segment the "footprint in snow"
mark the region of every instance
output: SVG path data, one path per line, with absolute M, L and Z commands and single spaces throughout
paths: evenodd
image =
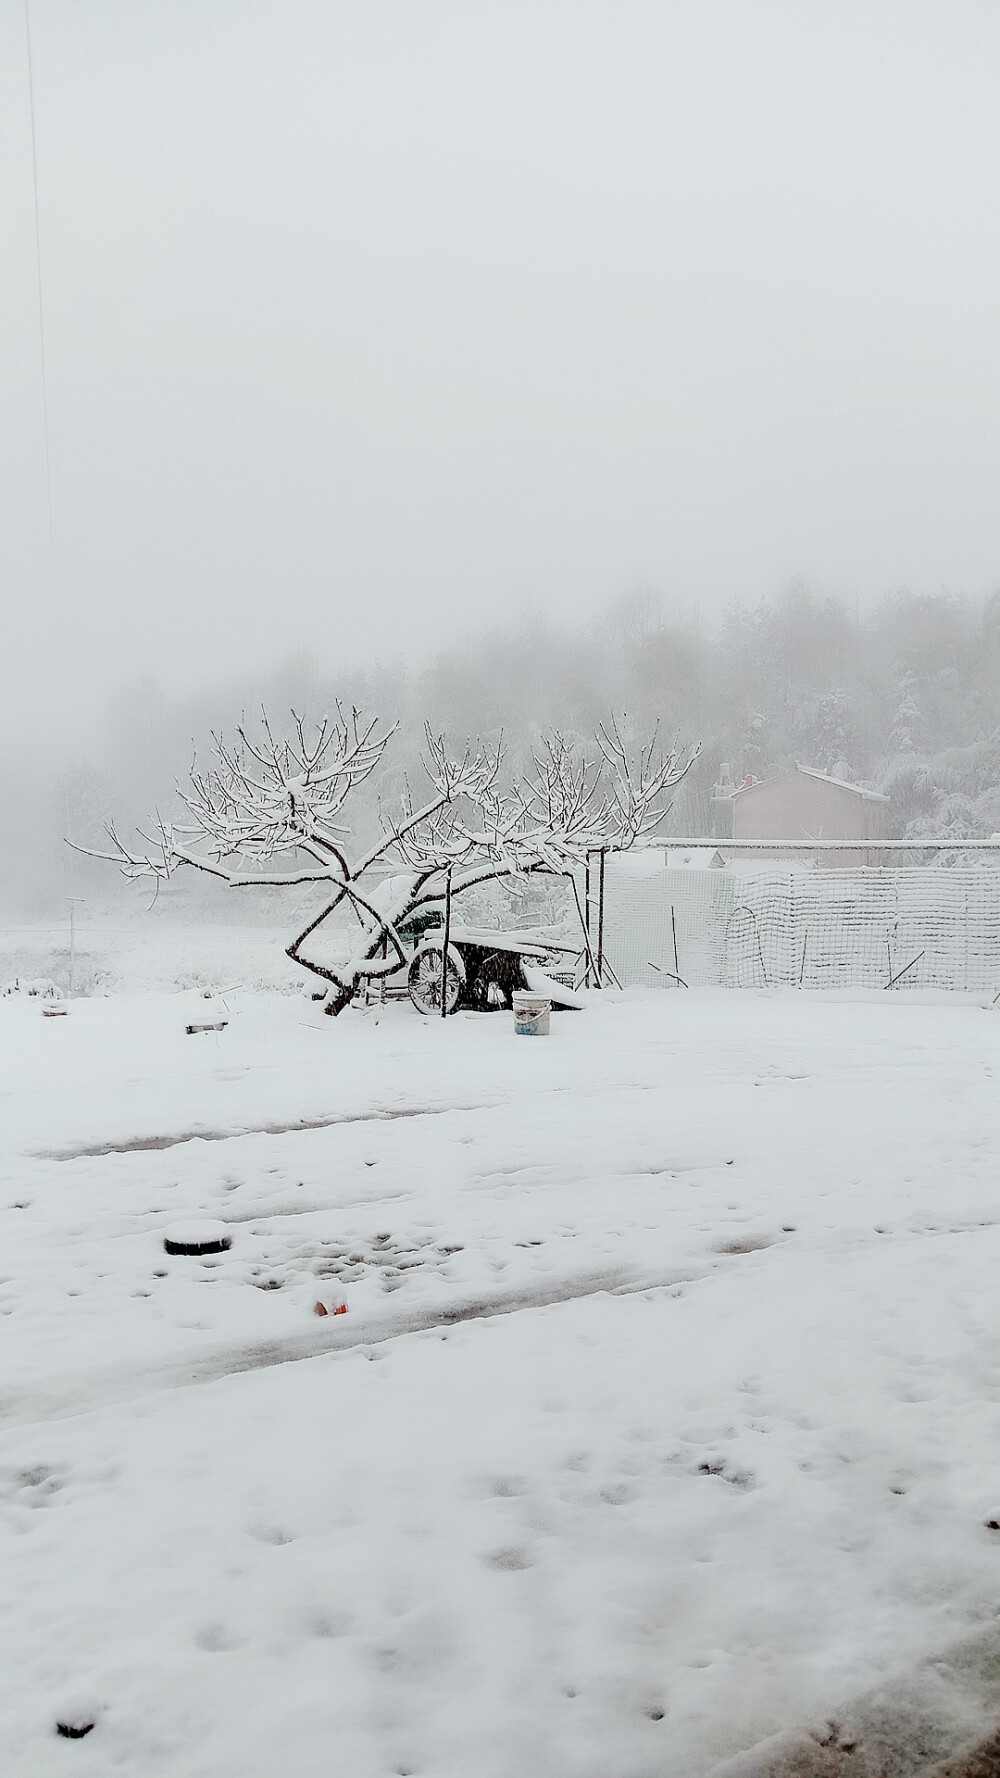
M 493 1481 L 491 1492 L 495 1498 L 511 1498 L 519 1496 L 525 1493 L 528 1485 L 525 1479 L 519 1476 L 500 1476 Z
M 708 1460 L 700 1463 L 696 1472 L 700 1475 L 720 1478 L 736 1488 L 747 1489 L 751 1487 L 755 1479 L 752 1472 L 728 1465 L 722 1460 Z
M 611 1505 L 621 1505 L 630 1503 L 636 1496 L 635 1489 L 628 1484 L 623 1482 L 608 1484 L 600 1489 L 600 1498 L 603 1503 Z
M 496 1571 L 505 1572 L 523 1571 L 533 1566 L 533 1559 L 524 1548 L 508 1547 L 488 1553 L 481 1558 L 484 1565 Z
M 321 1639 L 336 1639 L 346 1635 L 351 1628 L 353 1620 L 347 1612 L 319 1607 L 305 1613 L 304 1625 L 309 1636 Z
M 54 1497 L 66 1487 L 69 1472 L 44 1463 L 39 1463 L 18 1469 L 0 1472 L 0 1498 L 35 1508 L 45 1507 L 51 1504 Z
M 245 1639 L 241 1637 L 233 1630 L 221 1623 L 216 1622 L 204 1626 L 196 1633 L 194 1640 L 197 1647 L 207 1652 L 228 1652 L 236 1650 L 245 1645 Z
M 749 1235 L 744 1237 L 731 1238 L 716 1244 L 714 1251 L 722 1255 L 735 1256 L 748 1254 L 769 1248 L 774 1242 L 774 1237 L 762 1235 Z

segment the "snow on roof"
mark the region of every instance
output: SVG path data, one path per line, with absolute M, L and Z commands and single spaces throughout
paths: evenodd
M 794 769 L 798 773 L 848 791 L 863 799 L 887 803 L 890 800 L 888 796 L 868 788 L 836 778 L 824 773 L 797 763 Z M 739 786 L 734 793 L 737 796 L 781 781 L 780 777 L 767 780 L 759 780 L 750 785 Z M 780 775 L 786 777 L 792 775 L 787 773 Z
M 865 799 L 886 802 L 890 801 L 888 796 L 863 786 L 838 779 L 813 769 L 797 764 L 796 770 L 804 775 L 852 792 Z

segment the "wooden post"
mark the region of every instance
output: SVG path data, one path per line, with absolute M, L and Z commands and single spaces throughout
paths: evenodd
M 452 868 L 450 864 L 446 871 L 444 933 L 442 955 L 441 980 L 441 1017 L 447 1016 L 447 982 L 448 954 L 450 942 L 452 881 Z
M 591 946 L 591 853 L 587 851 L 585 865 L 585 885 L 584 918 L 586 939 L 587 961 L 585 984 L 588 988 L 592 985 L 593 961 Z
M 603 988 L 604 945 L 605 878 L 606 850 L 602 847 L 599 856 L 598 895 L 598 933 L 597 956 L 597 988 Z
M 75 976 L 76 948 L 75 915 L 75 907 L 78 903 L 82 903 L 84 898 L 69 896 L 69 966 L 67 998 L 73 998 Z
M 592 974 L 596 976 L 596 967 L 590 941 L 590 935 L 587 928 L 584 909 L 581 905 L 579 893 L 573 872 L 569 871 L 567 875 L 573 895 L 584 941 L 584 949 L 587 960 L 585 978 L 585 985 L 590 986 Z

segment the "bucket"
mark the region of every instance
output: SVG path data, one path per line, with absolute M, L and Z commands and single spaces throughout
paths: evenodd
M 548 1035 L 550 1027 L 551 998 L 547 996 L 525 991 L 515 991 L 512 996 L 514 1016 L 515 1033 L 521 1035 Z

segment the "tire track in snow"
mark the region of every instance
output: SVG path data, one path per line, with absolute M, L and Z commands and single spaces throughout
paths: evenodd
M 274 1340 L 221 1344 L 204 1353 L 141 1364 L 105 1367 L 53 1384 L 27 1385 L 0 1393 L 0 1430 L 82 1415 L 165 1391 L 216 1382 L 235 1375 L 387 1343 L 403 1336 L 445 1331 L 464 1322 L 535 1311 L 600 1295 L 630 1295 L 652 1290 L 668 1290 L 700 1280 L 726 1267 L 718 1261 L 701 1268 L 690 1268 L 656 1276 L 632 1274 L 620 1267 L 498 1292 L 357 1321 L 350 1325 L 317 1326 Z
M 710 1767 L 704 1778 L 865 1778 L 980 1778 L 995 1778 L 1000 1768 L 997 1673 L 1000 1662 L 1000 1632 L 992 1625 L 935 1650 L 886 1677 L 878 1678 L 871 1688 L 810 1721 L 780 1731 Z
M 431 1105 L 384 1107 L 352 1113 L 336 1113 L 231 1129 L 193 1128 L 177 1133 L 127 1138 L 71 1147 L 13 1150 L 11 1154 L 33 1160 L 64 1162 L 166 1150 L 192 1142 L 222 1143 L 250 1136 L 281 1136 L 340 1126 L 446 1116 L 452 1113 L 474 1113 L 508 1109 L 528 1102 L 560 1095 L 609 1098 L 626 1094 L 659 1092 L 659 1087 L 652 1083 L 616 1083 L 601 1089 L 592 1083 L 583 1087 L 567 1084 L 541 1088 L 534 1092 L 489 1098 L 485 1100 Z
M 416 1118 L 442 1116 L 452 1112 L 491 1110 L 509 1102 L 498 1099 L 479 1103 L 390 1108 L 355 1114 L 337 1114 L 225 1131 L 195 1129 L 174 1135 L 142 1137 L 73 1148 L 30 1151 L 28 1158 L 64 1162 L 80 1159 L 99 1158 L 141 1152 L 161 1151 L 195 1141 L 210 1143 L 223 1142 L 256 1135 L 279 1136 L 338 1126 Z

